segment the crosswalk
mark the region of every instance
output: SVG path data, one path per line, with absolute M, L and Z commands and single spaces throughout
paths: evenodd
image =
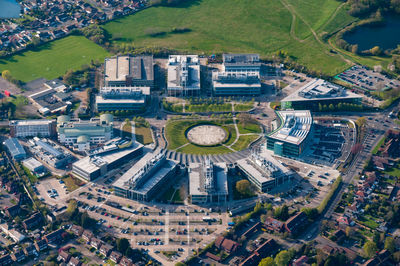
M 221 162 L 225 162 L 229 164 L 233 164 L 237 161 L 241 159 L 245 158 L 249 156 L 251 152 L 249 148 L 244 150 L 232 153 L 213 155 L 204 155 L 186 154 L 174 151 L 167 151 L 166 156 L 168 159 L 175 160 L 180 162 L 184 165 L 187 165 L 191 163 L 199 163 L 203 161 L 208 158 L 209 159 L 213 162 L 216 163 Z

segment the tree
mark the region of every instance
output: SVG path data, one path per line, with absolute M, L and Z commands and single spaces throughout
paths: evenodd
M 376 244 L 375 243 L 371 241 L 368 241 L 364 244 L 363 249 L 365 253 L 369 258 L 373 257 L 376 253 L 378 249 Z
M 276 255 L 274 262 L 275 262 L 277 266 L 287 266 L 289 263 L 291 259 L 290 253 L 286 250 L 284 250 L 280 252 Z
M 76 213 L 76 211 L 78 211 L 77 201 L 75 200 L 70 200 L 68 204 L 68 206 L 66 212 L 69 217 L 73 217 Z
M 351 148 L 351 152 L 352 154 L 356 154 L 360 152 L 361 150 L 362 152 L 363 146 L 361 143 L 357 143 Z
M 371 47 L 370 52 L 371 54 L 377 56 L 377 55 L 381 55 L 382 53 L 382 51 L 380 47 L 378 46 L 376 46 L 372 48 Z
M 276 266 L 276 264 L 273 259 L 274 258 L 269 257 L 265 257 L 267 258 L 262 259 L 258 265 L 259 266 Z
M 394 253 L 395 249 L 395 245 L 394 240 L 392 237 L 387 237 L 385 240 L 384 248 L 388 250 L 392 253 Z
M 354 229 L 352 227 L 348 226 L 347 228 L 346 226 L 345 232 L 347 237 L 350 238 L 353 236 L 354 236 Z
M 177 262 L 176 264 L 175 262 L 175 266 L 185 266 L 187 265 L 181 262 Z
M 2 73 L 2 78 L 8 81 L 10 81 L 12 79 L 11 72 L 8 70 L 3 70 Z
M 81 226 L 86 229 L 91 228 L 94 226 L 95 222 L 95 220 L 90 217 L 87 212 L 83 212 L 85 213 L 82 213 L 81 218 Z
M 351 48 L 351 52 L 355 54 L 359 53 L 358 52 L 358 45 L 356 44 L 354 45 L 352 45 Z
M 66 84 L 71 85 L 75 84 L 76 80 L 75 75 L 74 77 L 74 72 L 73 70 L 69 70 L 64 74 L 63 79 L 63 80 Z
M 288 206 L 284 205 L 281 207 L 277 207 L 274 211 L 274 217 L 280 220 L 285 221 L 289 218 L 289 210 Z
M 236 184 L 236 189 L 240 194 L 245 195 L 250 195 L 251 193 L 251 188 L 250 190 L 251 185 L 249 181 L 244 179 L 239 181 Z
M 123 254 L 125 254 L 127 249 L 130 247 L 130 243 L 129 243 L 128 239 L 124 238 L 119 238 L 119 240 L 118 238 L 116 242 L 117 244 L 117 250 Z

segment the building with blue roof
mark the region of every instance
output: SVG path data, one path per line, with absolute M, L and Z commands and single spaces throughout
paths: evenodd
M 26 158 L 26 153 L 24 149 L 21 144 L 20 144 L 16 138 L 10 138 L 6 140 L 5 139 L 4 143 L 13 159 L 18 161 Z

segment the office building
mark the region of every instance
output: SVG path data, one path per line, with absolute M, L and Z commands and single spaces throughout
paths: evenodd
M 227 183 L 228 169 L 226 163 L 214 163 L 207 159 L 201 163 L 191 163 L 189 166 L 189 191 L 192 204 L 201 204 L 215 202 L 226 202 L 228 195 L 228 181 Z
M 35 174 L 39 174 L 45 172 L 46 170 L 42 163 L 41 163 L 34 158 L 30 157 L 30 158 L 23 160 L 22 163 L 25 167 L 33 173 Z
M 89 150 L 92 146 L 96 146 L 101 145 L 113 138 L 113 116 L 109 114 L 104 114 L 97 118 L 93 118 L 89 121 L 73 120 L 68 116 L 59 116 L 57 119 L 57 128 L 58 138 L 59 142 L 72 148 L 76 150 L 81 151 Z
M 59 168 L 59 169 L 63 168 L 73 161 L 74 161 L 74 157 L 64 149 L 60 146 L 54 142 L 48 139 L 40 139 L 35 137 L 29 141 L 30 147 L 31 152 L 38 158 L 50 166 L 55 168 Z
M 111 143 L 108 145 L 118 147 L 114 149 L 105 149 L 100 152 L 87 156 L 80 160 L 72 164 L 72 174 L 78 178 L 82 179 L 86 181 L 91 181 L 104 175 L 111 170 L 119 167 L 125 163 L 127 163 L 129 160 L 138 156 L 142 153 L 143 145 L 137 142 L 130 142 L 129 146 L 117 143 Z M 120 140 L 116 141 L 111 142 L 120 142 Z
M 261 90 L 260 71 L 261 65 L 258 54 L 223 54 L 223 60 L 222 71 L 214 71 L 212 74 L 212 87 L 214 96 L 257 96 L 261 94 Z
M 322 79 L 314 79 L 309 82 L 300 88 L 296 91 L 286 97 L 281 101 L 281 105 L 283 109 L 305 109 L 305 108 L 318 111 L 320 105 L 324 105 L 328 106 L 331 104 L 335 106 L 340 103 L 361 104 L 362 96 L 355 94 L 341 86 L 336 84 L 331 83 Z
M 143 111 L 145 108 L 149 98 L 150 98 L 150 87 L 104 87 L 100 89 L 100 93 L 96 97 L 96 105 L 98 112 L 109 111 L 125 110 L 130 111 Z
M 125 56 L 117 56 L 105 59 L 104 70 L 104 87 L 147 87 L 154 88 L 154 69 L 153 56 L 133 56 L 127 55 Z
M 264 148 L 259 151 L 253 151 L 249 157 L 237 161 L 237 166 L 241 172 L 245 174 L 251 183 L 256 186 L 259 191 L 263 192 L 267 192 L 276 187 L 291 180 L 293 176 L 293 172 L 285 167 L 283 165 L 270 155 L 268 151 Z
M 253 73 L 258 74 L 260 73 L 261 63 L 258 54 L 223 54 L 223 72 L 240 73 Z
M 24 149 L 21 144 L 20 144 L 16 138 L 10 138 L 6 140 L 5 140 L 3 144 L 6 146 L 9 152 L 13 159 L 18 161 L 26 158 L 26 153 Z
M 167 91 L 170 96 L 191 96 L 200 94 L 200 63 L 197 55 L 170 55 L 168 63 L 168 72 Z
M 155 150 L 157 151 L 147 153 L 124 174 L 118 179 L 113 184 L 115 194 L 118 196 L 140 201 L 150 201 L 166 186 L 169 181 L 176 176 L 178 161 L 170 160 L 165 157 L 165 152 L 161 150 Z
M 56 135 L 56 122 L 53 120 L 42 119 L 38 120 L 14 120 L 9 122 L 10 130 L 10 135 L 13 137 L 32 137 L 36 136 L 43 137 L 52 137 Z
M 69 105 L 70 106 L 73 104 L 69 101 L 70 95 L 66 94 L 62 92 L 58 92 L 54 89 L 45 87 L 45 89 L 33 94 L 28 97 L 33 104 L 38 110 L 41 114 L 45 115 L 52 114 L 60 112 L 66 112 Z
M 307 144 L 311 134 L 313 121 L 310 111 L 306 110 L 300 111 L 278 111 L 277 113 L 281 121 L 281 126 L 276 130 L 267 136 L 267 147 L 269 150 L 273 150 L 275 154 L 281 156 L 294 157 L 298 157 L 304 150 Z
M 212 81 L 213 95 L 222 97 L 227 96 L 257 96 L 261 94 L 261 84 L 260 79 L 258 74 L 250 73 L 238 73 L 222 72 L 214 71 L 212 74 Z

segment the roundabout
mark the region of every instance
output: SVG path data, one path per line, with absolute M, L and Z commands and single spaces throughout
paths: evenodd
M 223 143 L 226 139 L 228 135 L 226 131 L 222 127 L 215 125 L 197 125 L 199 126 L 194 126 L 188 129 L 186 136 L 189 141 L 190 142 L 197 145 L 202 146 L 212 146 L 217 145 Z

